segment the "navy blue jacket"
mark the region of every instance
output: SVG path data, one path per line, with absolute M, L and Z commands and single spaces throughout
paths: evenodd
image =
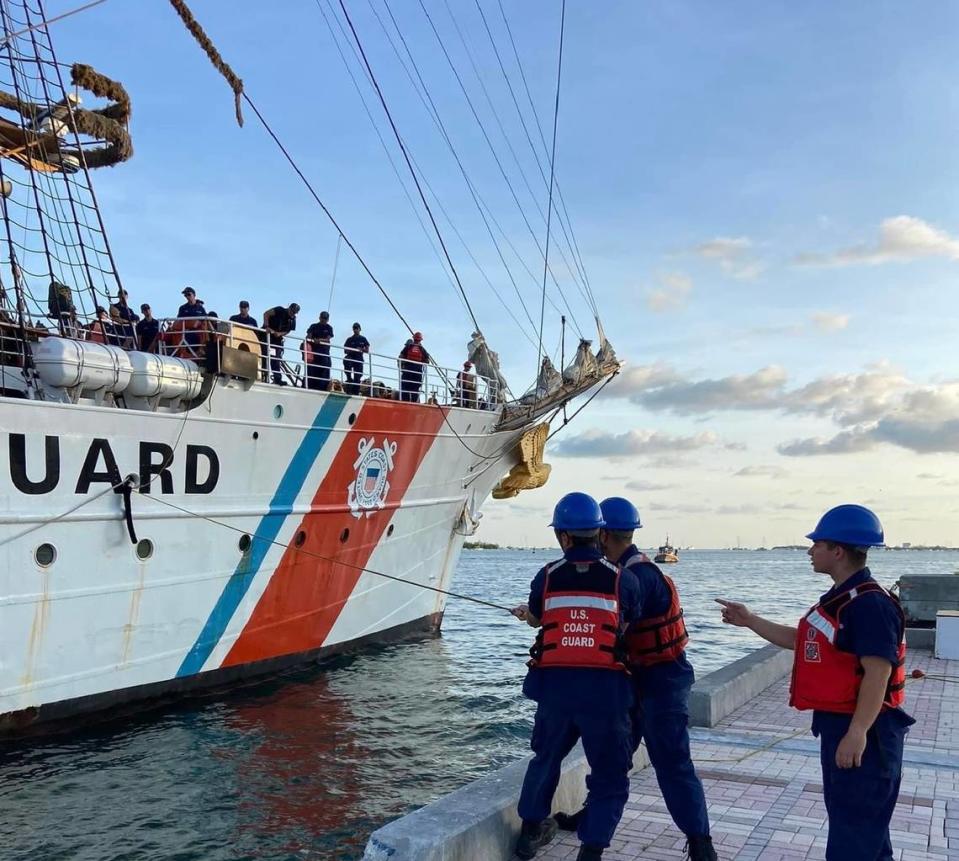
M 684 654 L 678 660 L 633 670 L 633 680 L 640 694 L 652 696 L 662 693 L 691 687 L 695 680 L 694 670 Z M 648 562 L 633 562 L 628 569 L 634 574 L 638 585 L 643 619 L 660 616 L 668 612 L 671 596 L 658 565 Z M 615 563 L 623 567 L 627 561 L 641 552 L 635 545 L 631 545 Z
M 568 668 L 543 669 L 534 667 L 529 670 L 523 686 L 524 695 L 542 705 L 576 713 L 628 709 L 632 702 L 632 686 L 628 674 L 607 670 Z M 622 621 L 627 624 L 638 619 L 642 611 L 638 584 L 634 575 L 625 569 L 620 579 L 620 613 Z M 528 604 L 531 614 L 542 618 L 547 565 L 536 574 L 531 584 Z M 598 549 L 575 547 L 563 553 L 566 561 L 597 561 L 603 557 Z

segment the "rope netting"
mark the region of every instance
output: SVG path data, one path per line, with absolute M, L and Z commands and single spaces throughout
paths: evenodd
M 1 237 L 6 253 L 0 252 L 0 307 L 5 321 L 63 331 L 95 317 L 97 305 L 106 307 L 118 297 L 121 284 L 90 178 L 89 169 L 116 164 L 133 154 L 127 127 L 131 100 L 122 86 L 81 63 L 64 68 L 54 53 L 41 0 L 0 0 L 0 23 L 5 39 L 0 45 L 0 179 L 0 205 L 5 223 Z M 110 100 L 104 108 L 80 109 L 81 100 L 92 96 Z

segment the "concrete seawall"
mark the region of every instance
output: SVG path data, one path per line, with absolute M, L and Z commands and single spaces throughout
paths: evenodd
M 730 714 L 786 675 L 791 670 L 793 652 L 769 644 L 698 680 L 691 691 L 689 705 L 691 726 L 713 727 Z
M 473 782 L 375 831 L 367 845 L 362 861 L 478 861 L 510 858 L 520 825 L 516 807 L 529 756 Z M 582 747 L 578 745 L 565 760 L 561 779 L 554 799 L 553 810 L 575 811 L 581 807 L 585 797 L 585 778 L 589 770 Z M 649 764 L 642 747 L 634 759 L 634 767 L 640 769 Z
M 520 824 L 516 806 L 529 757 L 475 781 L 375 831 L 368 842 L 363 859 L 369 861 L 492 861 L 510 858 Z M 791 667 L 792 652 L 768 645 L 704 677 L 694 685 L 690 700 L 690 723 L 695 726 L 712 727 L 785 676 Z M 585 797 L 585 777 L 589 770 L 582 748 L 577 746 L 565 762 L 552 810 L 578 810 Z M 642 746 L 633 760 L 637 771 L 649 764 Z

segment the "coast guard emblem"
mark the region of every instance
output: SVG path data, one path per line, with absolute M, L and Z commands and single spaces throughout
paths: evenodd
M 348 503 L 354 518 L 371 517 L 375 511 L 383 508 L 391 485 L 387 479 L 389 471 L 393 468 L 393 457 L 397 449 L 397 443 L 391 443 L 385 437 L 381 448 L 374 445 L 375 437 L 360 439 L 358 443 L 358 456 L 353 465 L 357 471 L 355 478 L 348 487 Z

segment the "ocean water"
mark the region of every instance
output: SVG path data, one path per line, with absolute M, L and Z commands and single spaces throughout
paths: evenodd
M 45 740 L 0 746 L 0 857 L 6 861 L 69 861 L 276 859 L 358 859 L 372 829 L 526 753 L 533 707 L 519 693 L 533 631 L 507 614 L 451 598 L 441 637 L 373 649 L 243 688 L 224 697 L 190 700 L 130 719 Z M 782 621 L 793 621 L 829 583 L 812 572 L 803 552 L 687 551 L 670 571 L 680 587 L 691 635 L 690 657 L 700 676 L 762 645 L 750 632 L 722 625 L 714 597 L 729 597 Z M 539 566 L 558 555 L 551 551 L 468 551 L 463 554 L 453 589 L 510 606 L 525 600 L 530 580 Z M 949 573 L 959 568 L 959 552 L 875 552 L 871 570 L 887 586 L 904 573 Z

